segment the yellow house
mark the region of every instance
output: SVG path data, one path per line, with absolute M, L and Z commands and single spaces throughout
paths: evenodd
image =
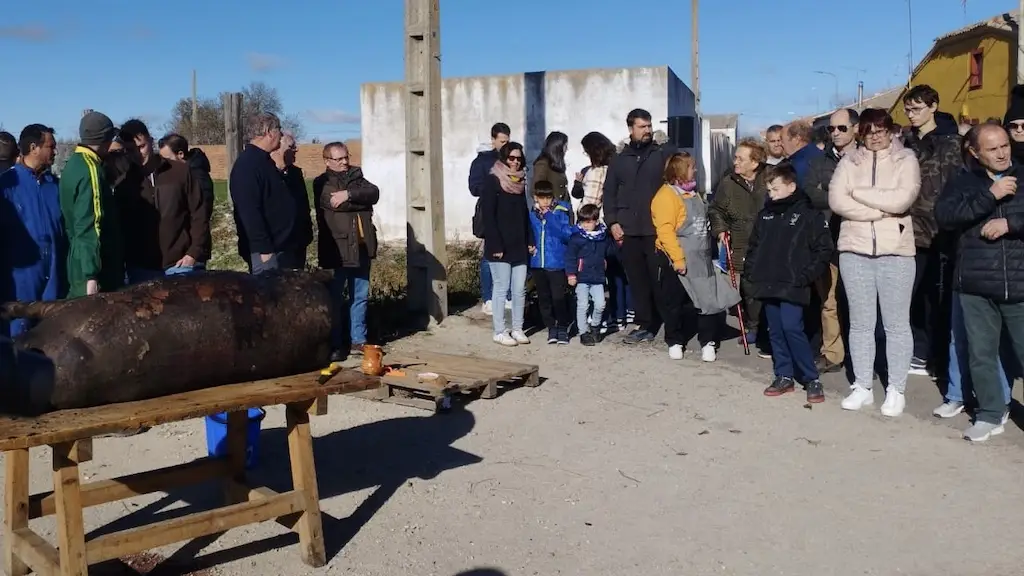
M 913 71 L 910 86 L 929 84 L 939 93 L 939 110 L 952 114 L 959 121 L 973 124 L 993 118 L 1002 119 L 1008 106 L 1010 90 L 1016 83 L 1017 24 L 1020 15 L 1013 11 L 970 25 L 937 38 L 932 48 Z M 909 123 L 903 111 L 902 92 L 890 110 L 895 122 L 905 126 Z

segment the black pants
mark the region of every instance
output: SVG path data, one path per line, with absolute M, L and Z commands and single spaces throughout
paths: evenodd
M 655 284 L 658 277 L 661 257 L 655 249 L 655 236 L 625 236 L 620 250 L 620 257 L 629 282 L 636 324 L 642 329 L 654 334 L 660 329 L 661 319 L 658 308 L 660 304 L 656 299 Z
M 744 278 L 740 282 L 741 304 L 743 313 L 744 331 L 753 338 L 753 341 L 748 340 L 748 345 L 756 346 L 760 351 L 771 352 L 771 345 L 768 335 L 767 323 L 762 301 L 752 297 L 754 292 L 752 284 Z M 736 270 L 737 277 L 741 276 L 743 270 Z
M 569 309 L 569 301 L 567 293 L 567 277 L 564 270 L 530 269 L 537 293 L 539 307 L 543 323 L 546 328 L 566 328 L 570 325 L 572 316 Z
M 961 294 L 960 299 L 963 310 L 964 325 L 967 338 L 970 372 L 978 405 L 975 415 L 979 422 L 999 424 L 1006 408 L 1004 394 L 998 370 L 1000 342 L 1004 330 L 1009 335 L 1017 360 L 1024 365 L 1024 303 L 999 303 L 984 297 L 965 294 Z
M 695 333 L 701 346 L 719 341 L 725 322 L 725 312 L 712 315 L 701 315 L 699 309 L 693 302 L 680 281 L 668 258 L 662 254 L 658 254 L 659 266 L 656 288 L 665 330 L 665 341 L 668 346 L 679 345 L 686 346 Z
M 931 248 L 918 248 L 915 259 L 916 267 L 910 313 L 910 319 L 914 342 L 914 356 L 925 361 L 930 360 L 936 350 L 932 337 L 937 327 L 935 321 L 940 310 L 941 262 L 938 250 Z

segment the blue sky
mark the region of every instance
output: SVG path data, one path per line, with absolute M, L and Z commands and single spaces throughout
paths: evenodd
M 192 68 L 198 71 L 199 96 L 215 96 L 259 79 L 279 89 L 286 112 L 300 114 L 309 136 L 344 138 L 357 136 L 360 83 L 403 79 L 403 0 L 331 0 L 269 1 L 181 0 L 157 2 L 47 0 L 45 11 L 30 2 L 6 2 L 0 17 L 0 53 L 6 54 L 0 122 L 16 134 L 25 123 L 40 122 L 56 127 L 59 136 L 74 138 L 82 108 L 102 110 L 117 122 L 133 115 L 148 120 L 155 135 L 161 132 L 175 101 L 190 94 Z M 864 81 L 866 95 L 905 81 L 910 49 L 906 0 L 860 0 L 856 4 L 831 0 L 703 0 L 700 13 L 702 102 L 705 113 L 739 112 L 745 131 L 829 107 L 836 91 L 836 80 L 815 70 L 835 73 L 843 99 L 853 99 L 858 78 Z M 690 3 L 685 0 L 645 0 L 632 5 L 622 0 L 516 0 L 509 2 L 442 0 L 442 55 L 444 76 L 470 76 L 542 70 L 670 65 L 684 81 L 690 76 Z M 1016 7 L 1014 0 L 968 0 L 966 11 L 959 0 L 913 0 L 913 59 L 923 57 L 935 36 Z

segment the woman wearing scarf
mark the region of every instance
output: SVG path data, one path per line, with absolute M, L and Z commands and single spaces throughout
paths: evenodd
M 681 359 L 688 340 L 695 327 L 702 350 L 702 361 L 713 362 L 717 357 L 716 350 L 725 321 L 726 310 L 740 302 L 740 295 L 730 284 L 727 278 L 714 265 L 717 248 L 711 236 L 705 200 L 697 193 L 696 166 L 693 156 L 684 152 L 675 154 L 666 163 L 663 175 L 665 183 L 658 191 L 652 201 L 651 211 L 656 233 L 656 247 L 662 256 L 659 273 L 659 291 L 660 307 L 665 320 L 665 337 L 671 359 Z
M 493 320 L 494 342 L 506 346 L 514 346 L 531 343 L 523 331 L 527 269 L 530 256 L 536 249 L 525 196 L 524 152 L 520 143 L 508 142 L 499 151 L 499 158 L 491 169 L 480 198 L 484 237 L 484 253 L 488 262 L 493 281 L 492 301 L 500 302 L 511 288 L 512 302 L 512 332 L 506 330 L 504 313 L 494 313 Z

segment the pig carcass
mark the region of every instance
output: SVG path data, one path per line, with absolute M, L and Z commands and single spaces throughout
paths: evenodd
M 258 275 L 222 272 L 167 277 L 108 293 L 58 302 L 8 303 L 0 307 L 1 316 L 36 318 L 39 324 L 15 339 L 15 348 L 42 353 L 54 363 L 55 375 L 52 379 L 17 379 L 0 384 L 0 411 L 10 414 L 35 415 L 54 410 L 88 407 L 157 397 L 209 387 L 291 375 L 323 368 L 328 364 L 331 318 L 330 272 L 293 272 Z

